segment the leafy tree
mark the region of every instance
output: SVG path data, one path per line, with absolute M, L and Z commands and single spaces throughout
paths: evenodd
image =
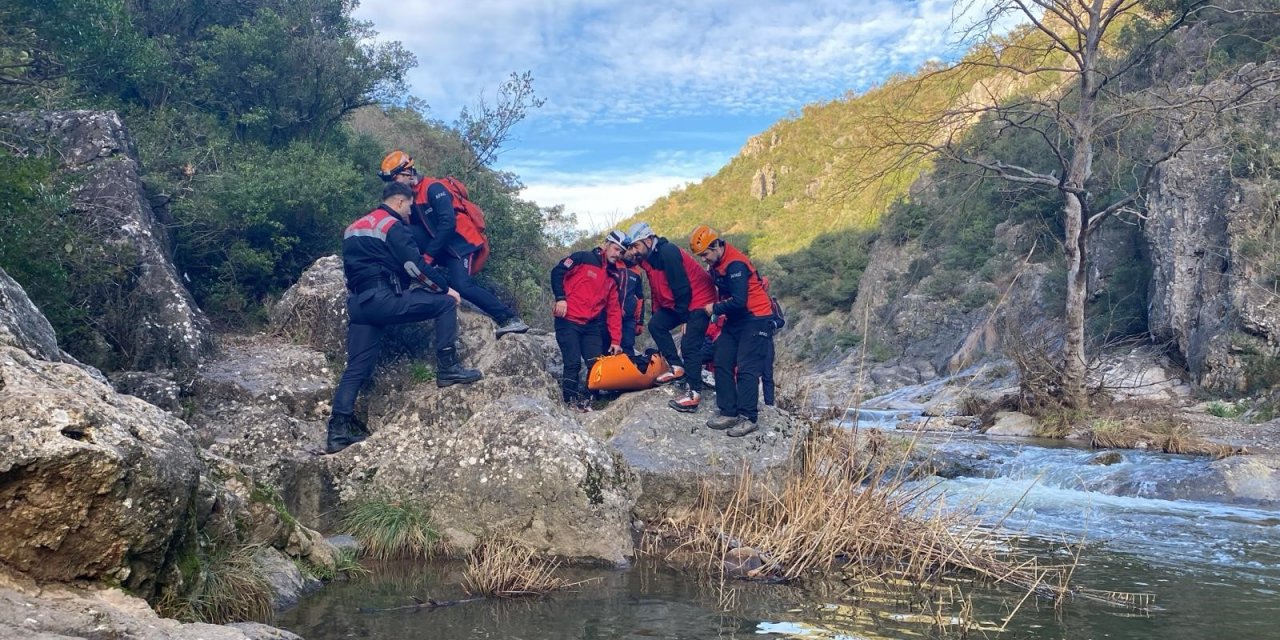
M 350 111 L 403 94 L 405 72 L 417 63 L 412 55 L 398 43 L 376 45 L 360 44 L 373 35 L 367 24 L 351 20 L 340 0 L 310 0 L 263 7 L 237 25 L 211 27 L 196 49 L 195 84 L 191 92 L 195 102 L 223 118 L 245 137 L 277 145 L 301 137 L 317 137 L 326 134 Z

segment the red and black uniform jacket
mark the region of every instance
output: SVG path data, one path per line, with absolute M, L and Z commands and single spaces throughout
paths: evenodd
M 710 275 L 697 262 L 692 255 L 659 236 L 648 257 L 639 264 L 648 276 L 653 310 L 670 309 L 679 314 L 687 314 L 690 309 L 700 309 L 716 300 L 716 290 Z
M 747 256 L 726 242 L 723 256 L 714 266 L 712 271 L 721 300 L 713 305 L 713 313 L 724 316 L 728 323 L 750 318 L 771 318 L 773 314 L 772 303 L 762 284 L 757 272 Z
M 557 263 L 550 273 L 551 285 L 556 301 L 567 301 L 568 305 L 565 319 L 576 324 L 582 325 L 592 321 L 604 314 L 612 345 L 621 343 L 621 309 L 618 299 L 617 281 L 610 274 L 601 250 L 597 250 L 576 252 Z
M 611 272 L 618 283 L 619 291 L 618 296 L 624 318 L 629 316 L 639 325 L 644 325 L 644 297 L 642 271 L 639 267 L 628 267 L 623 261 L 616 261 Z
M 447 278 L 440 270 L 425 263 L 420 250 L 406 224 L 388 207 L 383 205 L 355 221 L 345 229 L 342 245 L 344 272 L 348 290 L 355 293 L 382 286 L 398 289 L 407 288 L 411 281 L 416 281 L 437 292 L 447 291 L 449 284 Z
M 424 179 L 415 186 L 415 200 L 410 225 L 415 238 L 430 261 L 434 262 L 445 252 L 460 258 L 470 255 L 480 248 L 479 244 L 468 239 L 457 231 L 457 215 L 452 194 L 437 180 Z

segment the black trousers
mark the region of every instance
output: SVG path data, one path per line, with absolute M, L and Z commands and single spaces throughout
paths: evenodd
M 602 321 L 596 320 L 581 325 L 562 318 L 556 318 L 554 322 L 555 335 L 563 360 L 563 367 L 561 380 L 562 396 L 565 402 L 571 403 L 586 398 L 586 388 L 579 382 L 584 360 L 588 371 L 602 352 Z
M 503 324 L 516 314 L 491 292 L 474 281 L 470 274 L 470 255 L 462 258 L 454 256 L 446 251 L 434 264 L 445 270 L 451 287 L 459 293 L 460 297 L 474 305 L 499 324 Z
M 410 289 L 398 295 L 391 288 L 376 288 L 348 296 L 349 323 L 347 330 L 347 364 L 334 395 L 332 412 L 336 414 L 352 414 L 359 391 L 372 375 L 380 352 L 382 336 L 386 327 L 398 324 L 434 319 L 434 338 L 436 351 L 455 345 L 458 330 L 456 302 L 447 295 L 428 292 L 424 289 Z
M 742 416 L 753 422 L 758 420 L 758 403 L 760 379 L 765 367 L 774 328 L 769 318 L 749 318 L 727 321 L 715 345 L 715 376 L 716 401 L 720 414 L 726 416 Z
M 710 316 L 702 309 L 691 310 L 687 316 L 683 316 L 670 309 L 659 309 L 652 314 L 649 324 L 649 332 L 663 357 L 671 364 L 685 368 L 685 380 L 691 390 L 700 391 L 704 388 L 701 375 L 706 339 L 706 332 L 710 322 Z M 682 324 L 686 324 L 678 353 L 671 333 Z
M 775 402 L 775 388 L 774 375 L 775 353 L 774 340 L 769 340 L 765 365 L 761 377 L 763 401 L 766 406 L 774 406 Z

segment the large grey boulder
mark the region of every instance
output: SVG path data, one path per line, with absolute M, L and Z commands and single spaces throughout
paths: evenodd
M 21 348 L 34 358 L 54 362 L 63 362 L 79 366 L 96 379 L 103 382 L 107 381 L 98 370 L 82 363 L 60 349 L 54 329 L 40 310 L 32 303 L 22 286 L 0 268 L 0 345 Z
M 74 366 L 37 360 L 17 348 L 0 348 L 0 562 L 40 580 L 66 581 L 91 579 L 115 581 L 140 593 L 151 593 L 157 583 L 157 573 L 170 562 L 175 538 L 191 510 L 202 467 L 188 425 L 142 400 L 119 394 Z
M 192 366 L 213 349 L 208 323 L 183 285 L 167 253 L 169 242 L 152 209 L 140 178 L 140 166 L 128 131 L 115 111 L 51 111 L 47 112 L 0 114 L 0 132 L 19 154 L 56 157 L 60 176 L 70 188 L 70 214 L 75 224 L 103 254 L 100 273 L 120 273 L 114 295 L 88 300 L 103 344 L 112 346 L 116 369 L 182 368 Z
M 1245 393 L 1274 384 L 1280 371 L 1280 305 L 1276 304 L 1275 284 L 1280 280 L 1273 244 L 1276 231 L 1274 191 L 1265 161 L 1250 156 L 1250 149 L 1266 150 L 1280 144 L 1275 128 L 1266 124 L 1280 119 L 1280 91 L 1273 84 L 1256 90 L 1247 104 L 1193 147 L 1161 167 L 1148 201 L 1148 218 L 1144 227 L 1151 251 L 1153 271 L 1150 293 L 1150 330 L 1156 341 L 1171 341 L 1183 357 L 1195 385 L 1214 392 Z M 1200 88 L 1210 93 L 1230 91 L 1234 88 L 1227 84 Z M 1249 140 L 1248 147 L 1238 149 L 1238 141 Z M 1247 72 L 1263 73 L 1265 66 Z
M 269 545 L 295 558 L 332 571 L 334 550 L 316 533 L 299 526 L 269 490 L 264 491 L 240 466 L 197 448 L 195 431 L 180 419 L 138 398 L 122 395 L 74 365 L 41 361 L 14 347 L 0 347 L 0 561 L 6 568 L 42 582 L 81 582 L 117 584 L 150 599 L 185 595 L 187 586 L 178 559 L 195 557 L 195 549 L 206 540 L 222 545 Z
M 634 554 L 629 522 L 637 486 L 625 464 L 559 403 L 556 381 L 543 371 L 535 338 L 515 335 L 494 343 L 491 335 L 471 364 L 485 371 L 484 381 L 439 389 L 433 384 L 400 380 L 381 385 L 370 402 L 369 424 L 374 433 L 367 441 L 326 459 L 344 503 L 379 496 L 392 496 L 430 506 L 433 521 L 459 545 L 489 535 L 510 536 L 546 553 L 573 560 L 624 563 Z
M 202 363 L 194 374 L 186 400 L 189 419 L 204 449 L 241 465 L 256 481 L 277 491 L 289 513 L 308 526 L 327 529 L 334 525 L 332 482 L 317 454 L 323 451 L 329 407 L 339 369 L 334 369 L 322 352 L 272 336 L 222 336 L 220 353 Z
M 702 411 L 695 414 L 680 413 L 667 408 L 667 402 L 673 395 L 671 388 L 660 388 L 623 395 L 604 411 L 591 415 L 590 430 L 605 439 L 640 480 L 641 494 L 636 505 L 636 515 L 646 520 L 693 507 L 705 490 L 711 499 L 723 502 L 737 487 L 744 470 L 748 470 L 754 480 L 777 486 L 791 468 L 794 450 L 807 434 L 807 426 L 775 407 L 762 407 L 758 432 L 741 438 L 733 438 L 705 426 L 705 421 L 714 414 L 714 396 L 710 393 L 704 395 Z
M 22 286 L 11 278 L 4 270 L 0 268 L 0 345 L 16 347 L 24 350 L 34 358 L 55 362 L 62 361 L 63 354 L 57 343 L 56 335 L 52 326 L 36 306 L 31 302 Z

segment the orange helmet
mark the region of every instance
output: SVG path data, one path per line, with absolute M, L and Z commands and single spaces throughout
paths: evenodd
M 693 230 L 691 235 L 689 245 L 694 254 L 699 254 L 706 250 L 714 241 L 718 239 L 716 232 L 706 225 L 700 225 Z
M 395 179 L 396 175 L 401 173 L 414 171 L 414 161 L 408 154 L 400 150 L 394 150 L 385 156 L 381 163 L 381 169 L 378 175 L 385 181 L 390 181 Z

